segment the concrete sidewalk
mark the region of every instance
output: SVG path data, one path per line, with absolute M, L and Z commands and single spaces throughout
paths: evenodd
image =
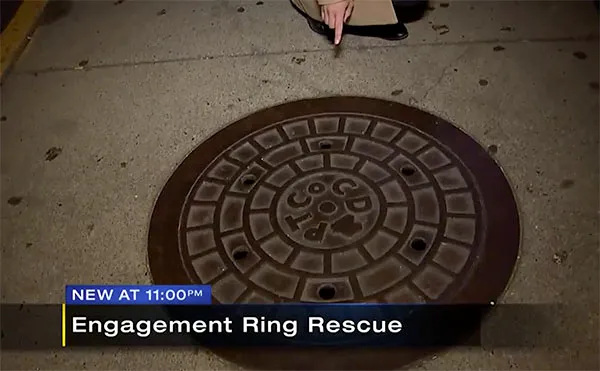
M 398 43 L 346 36 L 341 57 L 334 60 L 332 46 L 312 32 L 287 1 L 267 1 L 136 2 L 118 1 L 60 3 L 63 9 L 46 18 L 2 88 L 1 156 L 2 236 L 2 302 L 60 303 L 68 283 L 150 283 L 146 253 L 147 224 L 156 196 L 175 167 L 208 133 L 259 109 L 289 100 L 332 95 L 363 95 L 399 101 L 425 109 L 452 121 L 486 145 L 497 145 L 496 156 L 514 185 L 521 209 L 524 233 L 522 248 L 516 273 L 503 301 L 514 303 L 567 303 L 557 348 L 508 349 L 455 349 L 423 361 L 416 369 L 598 369 L 598 249 L 599 17 L 591 1 L 551 2 L 468 2 L 434 3 L 424 20 L 409 25 L 410 38 Z M 120 351 L 108 349 L 95 351 L 3 352 L 1 369 L 179 369 L 225 370 L 237 367 L 197 349 Z

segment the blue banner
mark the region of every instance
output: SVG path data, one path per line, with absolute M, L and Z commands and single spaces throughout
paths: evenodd
M 70 305 L 202 305 L 211 303 L 211 287 L 207 285 L 98 285 L 67 285 L 66 290 L 65 304 Z

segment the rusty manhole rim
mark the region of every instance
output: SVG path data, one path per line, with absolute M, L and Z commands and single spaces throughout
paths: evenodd
M 152 282 L 156 284 L 191 284 L 185 265 L 180 256 L 179 241 L 180 216 L 199 175 L 225 150 L 247 136 L 264 128 L 296 117 L 323 114 L 350 114 L 365 115 L 405 123 L 416 131 L 433 138 L 462 162 L 464 166 L 472 175 L 479 189 L 482 204 L 487 210 L 487 231 L 484 253 L 469 275 L 474 278 L 468 278 L 451 303 L 474 303 L 485 304 L 498 301 L 505 293 L 515 274 L 522 239 L 520 211 L 512 185 L 504 170 L 475 138 L 442 118 L 416 108 L 385 100 L 363 97 L 339 97 L 333 97 L 297 100 L 273 106 L 248 115 L 227 126 L 215 130 L 193 149 L 177 167 L 168 180 L 157 198 L 151 215 L 148 239 L 148 261 Z M 405 366 L 434 351 L 443 351 L 438 349 L 413 349 L 398 357 L 382 351 L 381 355 L 389 355 L 387 362 L 383 358 L 372 364 L 363 356 L 379 358 L 373 353 L 356 352 L 351 355 L 342 353 L 332 358 L 345 360 L 318 366 L 310 365 L 311 369 L 337 368 L 385 369 L 391 367 Z M 290 358 L 272 363 L 274 355 L 257 360 L 252 355 L 252 350 L 237 350 L 215 349 L 214 352 L 236 363 L 255 368 L 298 368 L 305 356 L 330 356 L 329 351 L 277 351 L 281 356 Z M 496 198 L 503 200 L 501 208 L 491 209 L 490 201 Z M 498 275 L 489 275 L 498 264 L 507 267 Z M 492 227 L 504 223 L 508 225 L 507 231 Z

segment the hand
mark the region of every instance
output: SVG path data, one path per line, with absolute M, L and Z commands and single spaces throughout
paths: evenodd
M 321 9 L 321 16 L 324 22 L 324 23 L 328 25 L 330 29 L 335 29 L 334 44 L 337 45 L 341 42 L 342 36 L 343 23 L 347 21 L 351 14 L 353 9 L 353 0 L 343 0 L 336 3 L 322 6 Z

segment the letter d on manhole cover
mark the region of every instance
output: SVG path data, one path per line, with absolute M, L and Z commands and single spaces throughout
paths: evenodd
M 424 303 L 488 303 L 497 299 L 508 282 L 517 257 L 520 240 L 520 225 L 516 203 L 506 177 L 487 151 L 466 134 L 443 119 L 398 103 L 360 97 L 337 97 L 297 101 L 262 110 L 225 127 L 197 147 L 175 171 L 160 194 L 152 216 L 149 235 L 149 262 L 155 284 L 211 284 L 215 303 L 337 302 Z M 404 351 L 278 351 L 257 356 L 255 351 L 219 352 L 229 359 L 258 368 L 367 369 L 400 367 L 424 353 L 418 350 Z

